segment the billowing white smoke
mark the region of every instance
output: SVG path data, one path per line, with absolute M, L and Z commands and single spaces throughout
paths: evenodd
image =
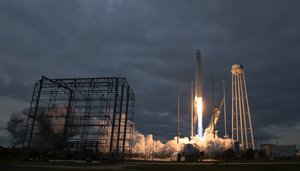
M 177 144 L 177 139 L 171 140 L 164 144 L 160 141 L 158 140 L 154 140 L 152 134 L 145 136 L 137 131 L 134 136 L 133 141 L 132 153 L 136 155 L 138 155 L 138 157 L 146 157 L 150 158 L 151 156 L 155 154 L 155 156 L 161 158 L 165 157 L 176 156 L 178 152 L 182 149 L 182 144 L 183 139 L 179 139 L 181 143 Z
M 152 134 L 145 136 L 137 131 L 134 131 L 132 146 L 131 151 L 135 156 L 140 157 L 144 157 L 149 158 L 153 156 L 160 158 L 170 157 L 174 157 L 181 152 L 186 144 L 192 144 L 200 150 L 205 152 L 208 154 L 210 153 L 221 152 L 232 147 L 232 140 L 230 139 L 215 138 L 210 134 L 206 135 L 201 139 L 197 136 L 193 137 L 191 141 L 187 137 L 179 139 L 179 143 L 177 143 L 177 137 L 174 137 L 174 139 L 167 142 L 165 144 L 158 140 L 154 140 Z M 54 147 L 57 142 L 61 139 L 64 133 L 65 125 L 65 118 L 67 111 L 65 107 L 59 107 L 51 111 L 46 111 L 46 108 L 39 108 L 37 113 L 36 122 L 39 127 L 35 127 L 34 131 L 40 135 L 37 141 L 39 147 Z M 7 130 L 11 133 L 12 137 L 12 146 L 18 146 L 22 145 L 29 109 L 25 109 L 21 112 L 17 112 L 12 114 L 10 120 L 7 125 Z M 80 132 L 81 128 L 73 128 L 78 130 L 76 135 L 76 132 L 70 136 L 70 141 L 80 141 L 82 137 Z M 91 127 L 88 131 L 94 132 L 100 127 Z M 49 115 L 54 116 L 51 120 L 48 119 Z M 90 139 L 95 139 L 92 137 L 87 137 Z M 108 130 L 100 130 L 105 132 Z M 109 127 L 103 129 L 110 129 Z M 121 117 L 124 119 L 124 116 Z
M 11 134 L 12 136 L 11 143 L 14 147 L 15 146 L 21 145 L 23 141 L 23 137 L 25 132 L 25 128 L 28 114 L 28 109 L 25 109 L 21 112 L 16 112 L 11 115 L 10 120 L 7 124 L 7 129 Z
M 154 140 L 152 134 L 145 136 L 143 134 L 136 132 L 136 136 L 135 134 L 134 139 L 132 150 L 133 154 L 138 155 L 138 157 L 143 157 L 150 158 L 153 156 L 160 158 L 170 157 L 174 157 L 179 153 L 181 153 L 183 149 L 186 144 L 192 144 L 197 148 L 202 151 L 203 151 L 208 155 L 212 154 L 221 153 L 228 149 L 232 148 L 233 142 L 231 139 L 226 139 L 218 138 L 216 135 L 215 139 L 211 134 L 205 136 L 201 139 L 197 136 L 193 137 L 192 141 L 191 139 L 190 141 L 187 137 L 179 139 L 179 143 L 177 143 L 177 137 L 174 137 L 174 139 L 169 141 L 164 144 L 160 141 L 158 140 Z
M 60 107 L 55 108 L 51 111 L 48 111 L 48 115 L 46 108 L 40 107 L 37 112 L 36 120 L 35 121 L 36 125 L 34 128 L 35 133 L 39 134 L 34 141 L 38 142 L 32 145 L 47 147 L 51 147 L 62 138 L 64 130 L 65 124 L 66 108 Z M 11 133 L 12 137 L 11 144 L 14 146 L 21 146 L 23 142 L 26 127 L 29 109 L 24 109 L 23 111 L 14 113 L 11 116 L 10 120 L 7 124 L 7 130 Z M 50 121 L 49 116 L 52 116 Z
M 61 106 L 56 106 L 51 108 L 39 107 L 37 113 L 33 133 L 39 136 L 33 136 L 34 142 L 35 143 L 31 143 L 31 147 L 42 147 L 49 148 L 54 147 L 62 142 L 65 131 L 65 127 L 67 112 L 67 107 Z M 107 126 L 103 127 L 96 125 L 111 125 L 110 121 L 107 119 L 100 119 L 96 117 L 91 117 L 87 120 L 81 119 L 76 119 L 72 121 L 74 125 L 79 125 L 72 127 L 72 131 L 69 135 L 69 142 L 92 141 L 99 141 L 101 145 L 101 143 L 107 143 L 106 139 L 111 137 L 110 132 L 112 126 Z M 7 124 L 7 129 L 11 134 L 12 137 L 11 142 L 12 146 L 19 147 L 21 146 L 24 140 L 24 136 L 28 117 L 29 109 L 24 109 L 23 111 L 14 113 L 11 116 L 10 120 Z M 124 130 L 124 126 L 125 114 L 121 114 L 121 124 L 120 131 Z M 82 117 L 84 114 L 84 112 L 74 111 L 74 117 Z M 104 132 L 108 134 L 99 137 L 98 132 Z M 131 139 L 133 135 L 126 134 L 126 139 Z M 119 114 L 116 115 L 116 123 L 120 122 L 119 121 Z M 108 148 L 102 148 L 102 152 L 108 152 Z M 129 125 L 134 125 L 130 120 L 126 123 Z M 85 125 L 94 125 L 92 126 L 83 126 Z M 113 136 L 117 136 L 117 132 L 116 134 Z M 26 139 L 26 143 L 29 141 Z M 114 130 L 116 132 L 119 130 Z M 29 131 L 28 134 L 29 137 Z

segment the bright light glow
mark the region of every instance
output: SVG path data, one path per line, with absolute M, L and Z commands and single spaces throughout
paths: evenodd
M 195 100 L 195 104 L 197 109 L 196 109 L 198 120 L 198 127 L 197 131 L 198 130 L 197 134 L 200 139 L 204 138 L 203 137 L 203 133 L 202 120 L 203 106 L 202 101 L 202 97 L 197 97 L 196 95 Z

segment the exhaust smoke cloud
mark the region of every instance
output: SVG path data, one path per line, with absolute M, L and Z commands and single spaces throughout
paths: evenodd
M 205 152 L 207 154 L 219 152 L 222 152 L 232 147 L 232 139 L 223 139 L 216 136 L 214 139 L 212 134 L 204 135 L 201 139 L 200 136 L 202 135 L 201 126 L 198 132 L 198 136 L 193 137 L 190 139 L 186 137 L 184 138 L 179 138 L 179 143 L 177 143 L 177 137 L 164 143 L 159 140 L 155 140 L 152 134 L 148 135 L 144 135 L 136 130 L 134 132 L 133 139 L 132 137 L 131 151 L 134 156 L 146 158 L 148 157 L 154 156 L 158 158 L 175 157 L 179 153 L 181 153 L 185 145 L 191 144 L 200 150 Z M 65 107 L 59 107 L 51 112 L 51 115 L 56 116 L 56 119 L 49 121 L 46 114 L 47 113 L 46 108 L 42 107 L 38 109 L 38 116 L 35 122 L 39 122 L 40 127 L 36 128 L 43 136 L 39 137 L 39 147 L 55 147 L 58 141 L 62 138 L 65 127 L 65 117 L 67 112 Z M 29 110 L 25 108 L 23 111 L 14 113 L 11 116 L 10 120 L 7 125 L 7 130 L 11 133 L 12 137 L 11 144 L 16 147 L 21 147 L 26 126 L 27 119 Z M 198 98 L 197 104 L 200 105 L 199 113 L 202 114 L 202 98 Z M 80 134 L 69 137 L 72 139 L 80 139 Z M 203 117 L 199 117 L 199 119 Z

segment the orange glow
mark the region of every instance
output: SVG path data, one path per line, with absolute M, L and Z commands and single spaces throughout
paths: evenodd
M 198 97 L 197 100 L 197 113 L 202 113 L 203 111 L 202 98 L 203 97 Z
M 203 137 L 203 131 L 202 122 L 203 106 L 203 102 L 202 97 L 197 97 L 196 95 L 195 100 L 196 107 L 198 122 L 198 137 L 201 138 Z

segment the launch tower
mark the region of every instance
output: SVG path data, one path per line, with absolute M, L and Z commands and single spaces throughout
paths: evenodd
M 237 64 L 233 64 L 232 67 L 231 71 L 232 75 L 232 138 L 238 142 L 240 143 L 242 151 L 243 150 L 250 148 L 254 149 L 255 145 L 254 142 L 252 126 L 250 110 L 246 85 L 245 76 L 243 65 Z

